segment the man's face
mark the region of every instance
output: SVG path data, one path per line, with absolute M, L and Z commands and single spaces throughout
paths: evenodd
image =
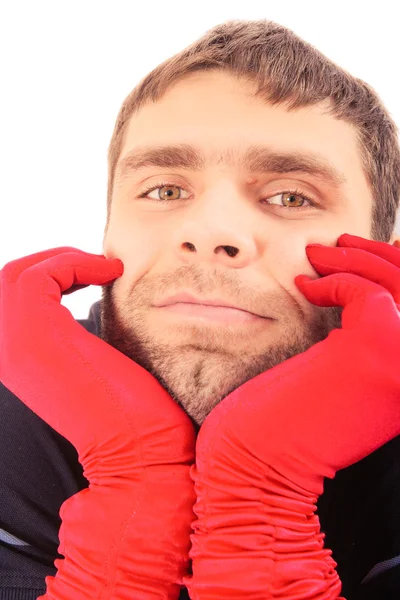
M 190 145 L 205 157 L 200 169 L 179 167 L 175 164 L 143 167 L 127 172 L 124 178 L 116 176 L 109 225 L 104 238 L 104 253 L 108 258 L 119 257 L 124 265 L 124 274 L 110 286 L 103 288 L 102 317 L 102 337 L 153 374 L 199 426 L 213 407 L 232 391 L 253 377 L 323 340 L 332 329 L 341 326 L 341 308 L 322 308 L 309 303 L 297 288 L 293 279 L 300 273 L 315 278 L 319 276 L 308 261 L 305 250 L 307 243 L 318 243 L 333 246 L 343 232 L 370 238 L 372 195 L 363 173 L 354 130 L 349 124 L 324 114 L 318 105 L 290 112 L 249 96 L 255 84 L 215 71 L 192 74 L 171 88 L 160 101 L 146 105 L 131 118 L 125 136 L 119 163 L 141 146 Z M 221 298 L 262 316 L 252 320 L 225 322 L 154 306 L 165 297 L 183 291 L 204 298 Z M 255 171 L 234 161 L 252 145 L 263 145 L 272 153 L 296 153 L 301 160 L 312 154 L 322 163 L 328 163 L 344 180 L 336 184 L 317 174 L 295 169 L 286 161 L 287 172 L 278 172 L 285 166 L 281 160 L 269 161 L 265 171 L 258 165 Z M 147 189 L 157 184 L 158 188 L 141 198 Z M 161 152 L 164 162 L 173 153 Z M 259 151 L 253 154 L 254 161 L 264 155 Z M 218 160 L 224 150 L 226 161 Z M 315 202 L 314 207 L 303 195 Z

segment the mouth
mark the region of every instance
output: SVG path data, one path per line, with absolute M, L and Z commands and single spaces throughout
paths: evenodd
M 189 321 L 193 321 L 197 320 L 204 323 L 232 325 L 237 324 L 246 324 L 266 322 L 272 320 L 254 314 L 247 311 L 235 308 L 219 306 L 212 306 L 204 304 L 189 303 L 183 302 L 177 302 L 177 303 L 165 305 L 158 308 L 164 314 L 181 320 L 185 319 Z

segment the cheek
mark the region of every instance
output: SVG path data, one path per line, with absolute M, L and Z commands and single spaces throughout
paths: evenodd
M 302 305 L 307 307 L 309 303 L 297 287 L 295 281 L 295 277 L 301 274 L 307 275 L 313 279 L 316 279 L 320 277 L 309 261 L 305 249 L 306 245 L 310 243 L 324 243 L 327 245 L 333 245 L 315 238 L 308 240 L 297 240 L 291 237 L 289 244 L 276 244 L 273 254 L 269 253 L 268 260 L 269 264 L 268 269 L 279 286 L 284 289 Z
M 302 305 L 306 311 L 316 311 L 316 306 L 310 303 L 300 291 L 297 287 L 294 280 L 297 275 L 303 274 L 308 276 L 312 279 L 317 279 L 321 277 L 309 261 L 306 252 L 306 245 L 316 243 L 332 247 L 336 247 L 338 237 L 345 232 L 345 228 L 336 228 L 335 232 L 325 227 L 305 232 L 304 231 L 298 234 L 292 231 L 287 241 L 274 244 L 274 255 L 269 257 L 269 262 L 271 271 L 278 285 L 282 287 Z
M 313 242 L 301 240 L 303 241 L 297 243 L 292 239 L 290 244 L 281 244 L 274 249 L 274 256 L 272 257 L 270 251 L 268 259 L 275 276 L 278 278 L 292 281 L 296 275 L 303 273 L 312 276 L 317 274 L 308 259 L 305 249 L 306 245 Z M 316 243 L 323 243 L 319 241 Z
M 149 228 L 142 228 L 139 223 L 130 222 L 125 218 L 124 222 L 116 224 L 116 222 L 110 221 L 108 230 L 104 238 L 103 247 L 103 253 L 108 258 L 118 258 L 123 262 L 124 268 L 124 272 L 122 276 L 118 281 L 118 288 L 131 287 L 133 283 L 141 278 L 149 272 L 159 256 L 159 248 L 163 246 L 163 241 L 161 237 L 153 234 L 155 233 Z

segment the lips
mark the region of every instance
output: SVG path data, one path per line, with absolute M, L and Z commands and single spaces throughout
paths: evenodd
M 191 321 L 219 325 L 248 325 L 255 322 L 259 323 L 268 321 L 268 319 L 264 319 L 250 312 L 235 308 L 223 306 L 207 305 L 198 303 L 176 302 L 159 307 L 159 310 L 173 318 L 177 318 L 180 322 L 183 319 L 189 322 Z
M 154 305 L 159 307 L 163 307 L 181 303 L 190 304 L 194 304 L 212 307 L 219 307 L 230 308 L 254 314 L 252 311 L 241 305 L 230 302 L 222 298 L 199 298 L 187 292 L 183 292 L 166 297 Z

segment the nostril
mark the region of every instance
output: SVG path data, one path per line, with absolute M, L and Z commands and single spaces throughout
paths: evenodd
M 195 248 L 193 244 L 188 242 L 187 242 L 183 244 L 183 246 L 188 248 L 188 249 L 192 251 L 196 249 Z
M 239 251 L 237 248 L 230 246 L 222 246 L 226 251 L 229 256 L 236 256 Z

